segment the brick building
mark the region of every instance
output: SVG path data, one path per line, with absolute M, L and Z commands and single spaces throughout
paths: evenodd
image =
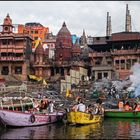
M 96 80 L 104 78 L 102 77 L 107 77 L 110 79 L 114 79 L 118 78 L 119 79 L 123 79 L 127 78 L 130 74 L 132 74 L 131 68 L 137 61 L 139 64 L 140 60 L 140 33 L 138 32 L 134 32 L 132 31 L 131 22 L 131 17 L 130 12 L 128 9 L 128 5 L 126 5 L 126 16 L 125 31 L 123 32 L 113 33 L 112 35 L 111 30 L 111 16 L 110 18 L 108 11 L 107 14 L 107 27 L 106 36 L 100 37 L 93 37 L 93 43 L 88 45 L 91 49 L 92 47 L 93 52 L 89 54 L 90 59 L 92 67 L 91 70 L 92 70 L 92 74 L 95 79 Z
M 20 80 L 27 80 L 27 75 L 29 72 L 29 62 L 30 56 L 32 52 L 32 37 L 27 34 L 13 33 L 13 29 L 12 20 L 9 15 L 8 13 L 6 17 L 4 20 L 2 27 L 2 31 L 0 34 L 0 73 L 3 77 L 7 78 L 8 77 L 12 79 L 12 77 L 16 78 Z

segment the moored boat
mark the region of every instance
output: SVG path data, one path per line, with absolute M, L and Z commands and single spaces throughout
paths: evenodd
M 67 119 L 68 123 L 75 124 L 89 124 L 102 122 L 102 120 L 103 116 L 101 115 L 99 115 L 95 114 L 95 115 L 88 113 L 76 111 L 77 112 L 71 111 L 69 112 L 67 112 Z
M 22 111 L 27 109 L 28 108 L 32 108 L 33 106 L 32 99 L 29 97 L 23 97 L 25 98 L 21 97 L 3 97 L 5 98 L 0 98 L 0 108 L 2 109 L 15 110 L 19 109 L 17 110 L 22 110 Z
M 132 110 L 128 111 L 121 111 L 118 109 L 106 109 L 104 113 L 104 116 L 107 117 L 121 118 L 140 118 L 140 111 L 136 111 Z
M 37 113 L 33 112 L 35 113 L 26 112 L 16 111 L 0 109 L 0 118 L 2 123 L 7 126 L 16 126 L 20 127 L 25 126 L 35 126 L 47 124 L 56 122 L 61 120 L 63 116 L 63 112 L 62 111 L 58 111 L 51 113 Z

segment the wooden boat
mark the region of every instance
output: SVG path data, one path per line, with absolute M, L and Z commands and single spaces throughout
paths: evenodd
M 106 117 L 113 117 L 118 118 L 116 117 L 123 118 L 140 118 L 140 111 L 121 111 L 118 109 L 106 109 L 104 115 Z
M 28 108 L 32 108 L 33 107 L 32 103 L 32 99 L 29 97 L 23 97 L 25 98 L 21 97 L 3 97 L 5 98 L 0 98 L 0 108 L 4 109 L 13 110 L 18 110 L 16 109 L 21 110 L 23 110 L 21 111 L 28 109 Z
M 11 126 L 20 126 L 18 127 L 25 126 L 34 126 L 47 124 L 56 122 L 61 120 L 63 116 L 63 112 L 61 111 L 59 111 L 51 113 L 33 113 L 17 111 L 8 110 L 0 109 L 0 117 L 1 121 L 4 125 Z
M 77 112 L 71 111 L 67 113 L 67 119 L 68 123 L 75 124 L 88 124 L 97 123 L 102 121 L 102 115 L 95 115 L 83 112 Z

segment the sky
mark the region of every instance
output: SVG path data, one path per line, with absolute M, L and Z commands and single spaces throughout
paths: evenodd
M 105 36 L 106 34 L 106 23 L 107 11 L 111 17 L 112 27 L 112 33 L 119 32 L 121 32 L 125 30 L 125 23 L 126 5 L 127 3 L 129 8 L 132 20 L 132 31 L 140 31 L 140 2 L 138 1 L 0 1 L 0 24 L 3 24 L 3 20 L 6 16 L 8 12 L 9 14 L 12 19 L 13 24 L 24 24 L 28 22 L 37 22 L 41 23 L 44 27 L 49 27 L 49 31 L 56 35 L 62 26 L 64 20 L 67 26 L 67 27 L 71 33 L 80 36 L 82 35 L 84 29 L 87 36 Z

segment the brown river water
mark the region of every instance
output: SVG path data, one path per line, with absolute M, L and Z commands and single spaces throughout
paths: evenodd
M 14 128 L 8 128 L 0 127 L 0 139 L 139 139 L 140 137 L 140 121 L 139 119 L 133 120 L 135 119 L 125 119 L 111 118 L 107 118 L 101 123 L 94 124 L 82 126 L 79 126 L 65 125 L 62 123 L 58 123 L 41 126 L 34 127 Z

